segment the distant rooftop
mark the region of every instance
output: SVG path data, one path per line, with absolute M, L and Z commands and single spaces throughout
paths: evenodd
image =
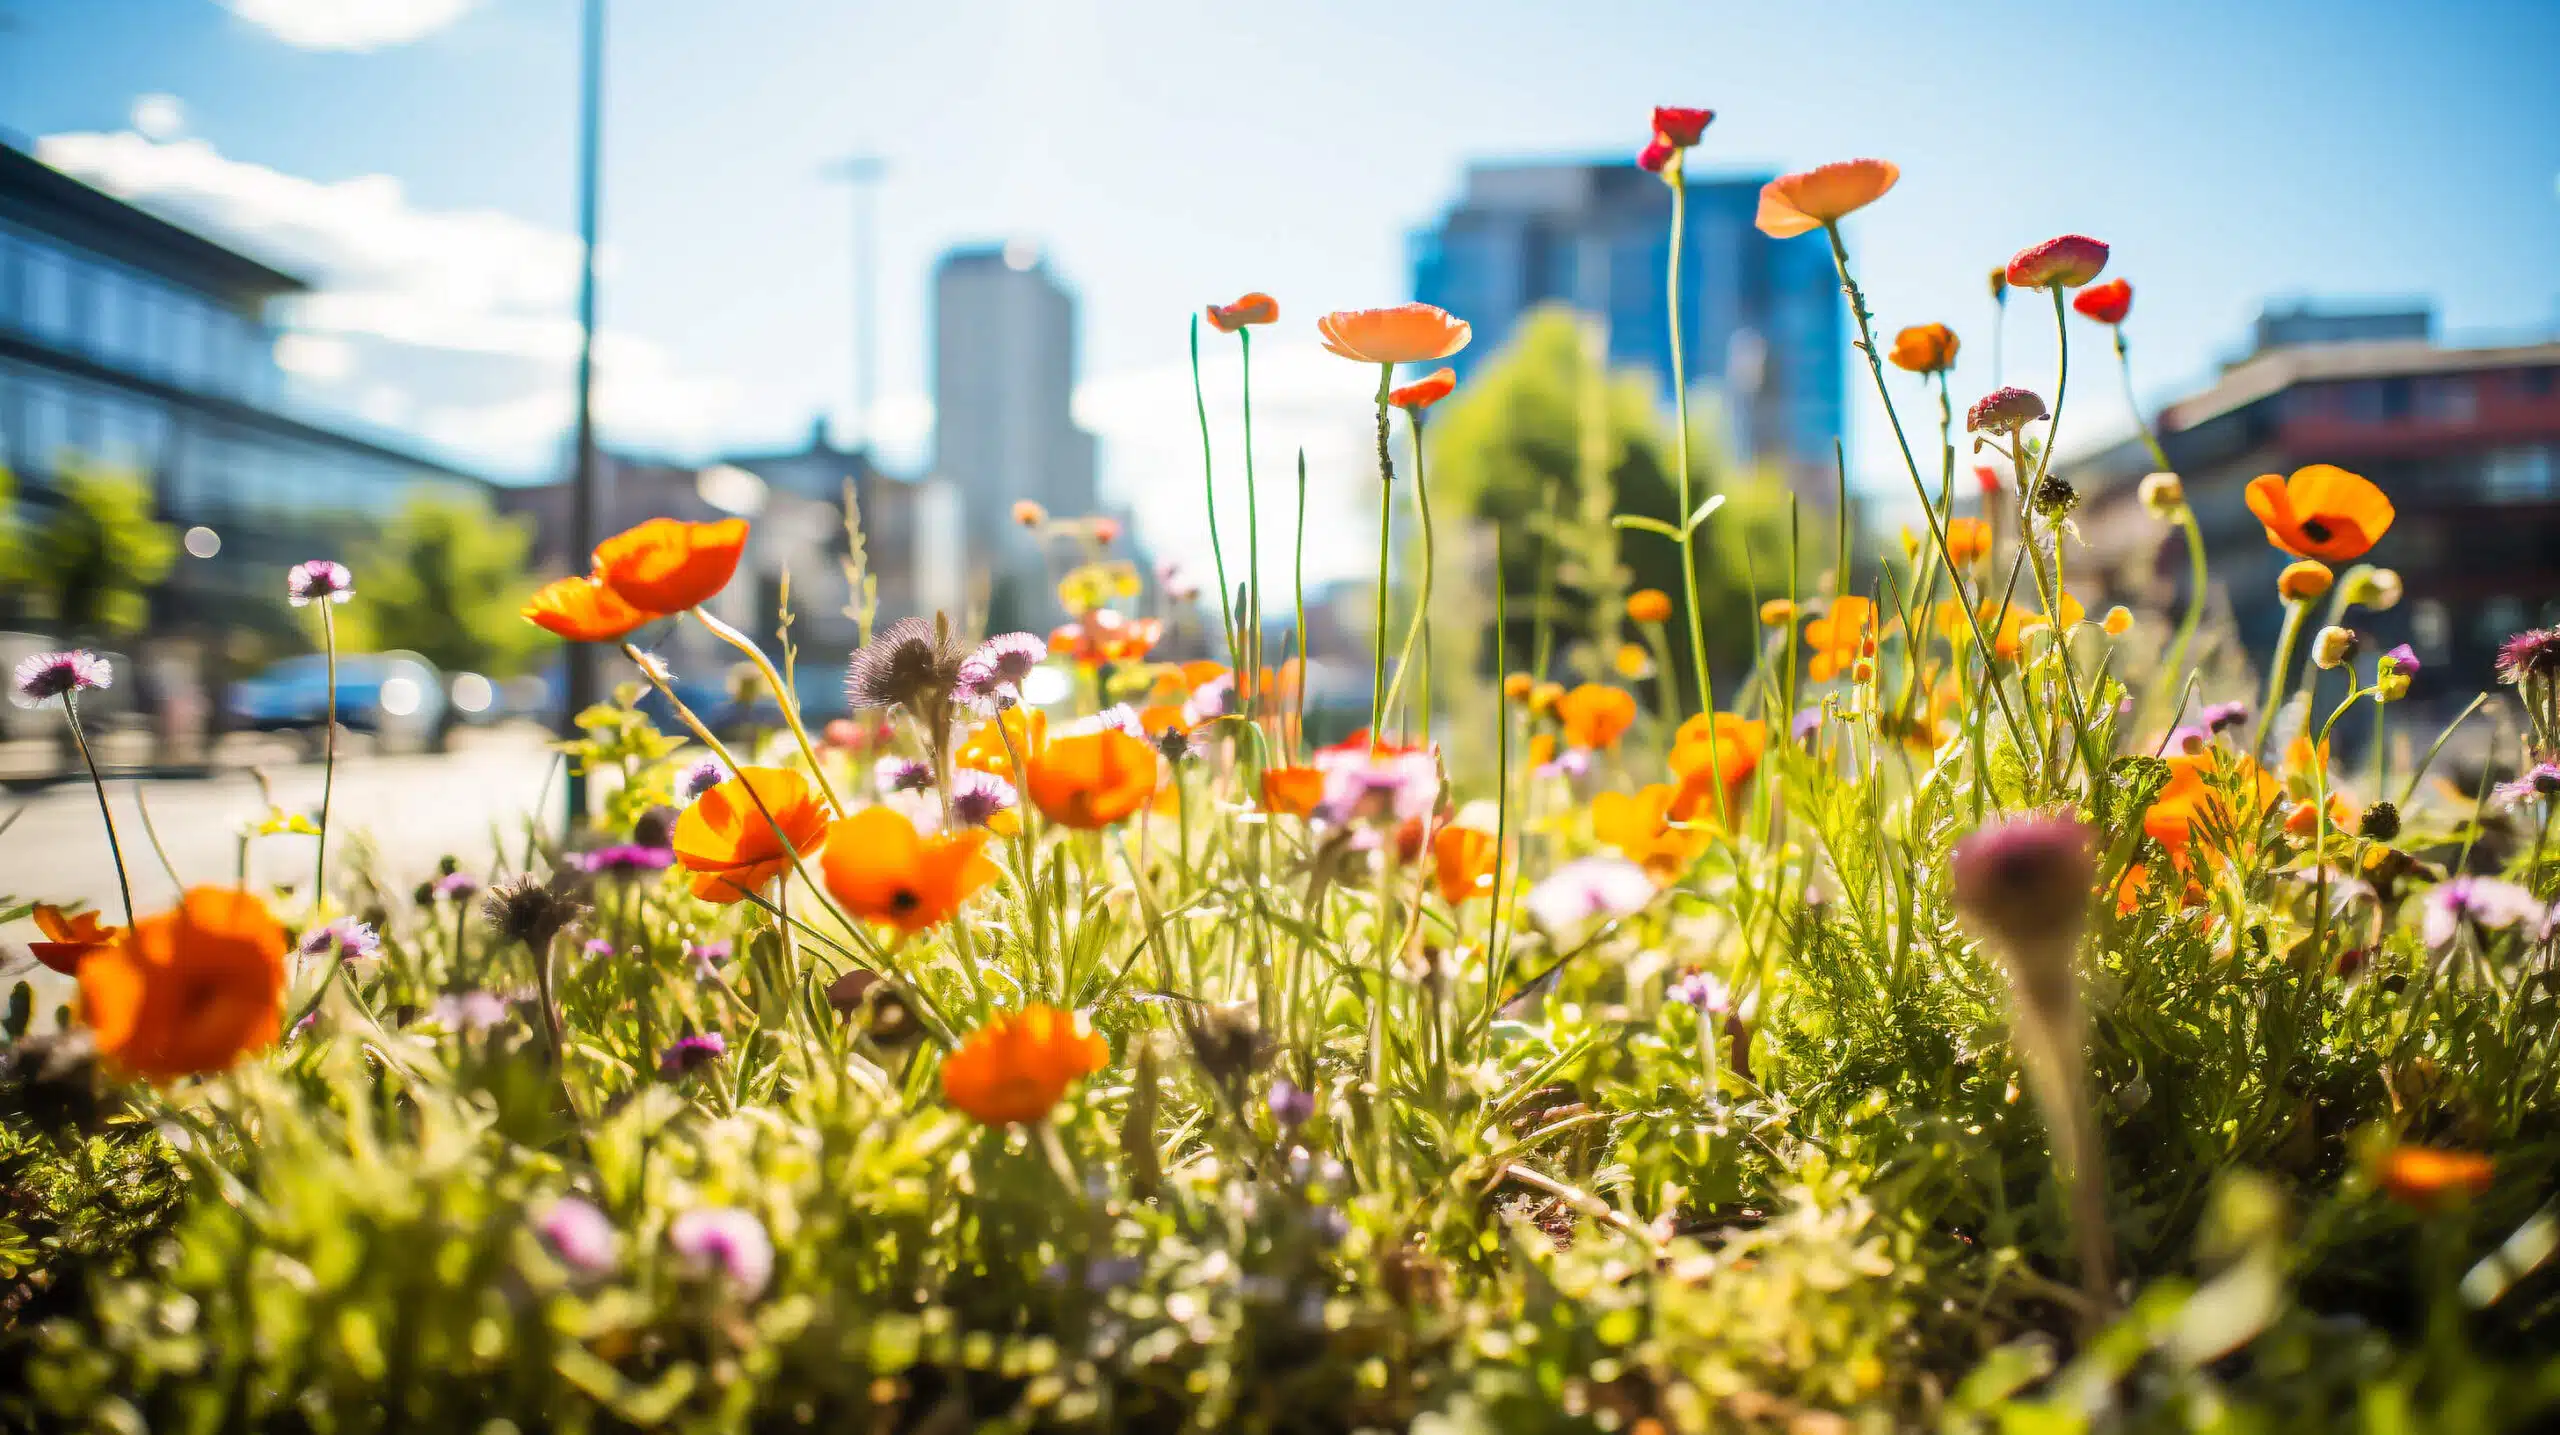
M 2424 301 L 2394 301 L 2377 305 L 2342 306 L 2297 300 L 2280 307 L 2272 302 L 2263 308 L 2254 328 L 2255 352 L 2308 345 L 2398 340 L 2430 341 L 2435 337 L 2435 317 L 2432 305 Z
M 2560 367 L 2560 342 L 2466 348 L 2437 346 L 2430 338 L 2308 343 L 2263 350 L 2227 368 L 2211 388 L 2171 406 L 2162 416 L 2167 427 L 2183 431 L 2304 382 L 2398 377 L 2513 368 Z
M 0 143 L 0 212 L 32 227 L 196 288 L 250 301 L 309 289 L 307 281 L 212 241 L 53 169 L 28 153 Z

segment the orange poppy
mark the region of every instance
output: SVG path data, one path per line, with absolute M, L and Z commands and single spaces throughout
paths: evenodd
M 535 590 L 519 613 L 541 628 L 575 642 L 605 642 L 618 640 L 658 616 L 629 604 L 611 588 L 590 575 L 558 579 Z
M 246 891 L 202 886 L 186 890 L 175 909 L 139 920 L 122 941 L 89 950 L 77 967 L 83 1021 L 91 1028 L 99 1053 L 114 1067 L 157 1082 L 221 1071 L 279 1038 L 286 985 L 286 931 L 257 896 Z
M 1304 817 L 1312 813 L 1323 798 L 1325 780 L 1321 769 L 1303 766 L 1285 766 L 1266 769 L 1261 776 L 1262 805 L 1269 811 Z
M 1990 525 L 1983 519 L 1971 517 L 1955 517 L 1947 522 L 1945 535 L 1948 556 L 1957 567 L 1968 567 L 1982 560 L 1991 551 L 1993 540 Z
M 1317 325 L 1324 348 L 1336 355 L 1361 362 L 1383 364 L 1431 362 L 1444 359 L 1465 348 L 1471 337 L 1471 327 L 1438 307 L 1418 302 L 1375 309 L 1336 311 L 1321 318 Z
M 2026 633 L 2050 626 L 2045 615 L 2037 609 L 2019 605 L 2002 605 L 1986 599 L 1976 611 L 1982 625 L 1990 634 L 1994 655 L 2004 661 L 2015 661 L 2021 654 Z M 2061 600 L 2063 627 L 2068 630 L 2085 620 L 2085 609 L 2076 597 L 2065 592 Z M 1971 636 L 1958 613 L 1953 631 L 1962 636 Z
M 1138 715 L 1141 728 L 1150 737 L 1160 737 L 1169 732 L 1179 732 L 1185 728 L 1183 708 L 1177 704 L 1155 704 L 1140 708 Z
M 1111 1058 L 1108 1042 L 1090 1030 L 1080 1016 L 1036 1003 L 1017 1013 L 999 1014 L 969 1036 L 943 1060 L 940 1079 L 947 1102 L 987 1126 L 1024 1124 L 1045 1118 L 1075 1082 L 1104 1068 Z
M 1097 829 L 1120 821 L 1139 810 L 1156 791 L 1159 756 L 1149 743 L 1114 728 L 1053 740 L 1035 756 L 1027 758 L 1026 787 L 1032 802 L 1053 821 L 1077 829 Z
M 1565 694 L 1557 703 L 1557 713 L 1568 743 L 1577 748 L 1600 750 L 1614 747 L 1633 724 L 1638 711 L 1634 696 L 1624 690 L 1585 682 Z
M 2296 470 L 2289 479 L 2268 473 L 2251 481 L 2245 492 L 2246 505 L 2259 520 L 2270 543 L 2286 553 L 2333 563 L 2353 560 L 2365 555 L 2392 525 L 2396 509 L 2379 488 L 2361 476 L 2329 464 L 2314 464 Z
M 976 828 L 922 837 L 908 817 L 892 808 L 874 806 L 831 824 L 820 866 L 824 884 L 840 905 L 855 916 L 913 933 L 948 921 L 972 895 L 997 878 L 1000 870 L 982 854 L 990 833 Z
M 1278 316 L 1278 307 L 1275 297 L 1257 291 L 1245 294 L 1231 304 L 1204 306 L 1204 314 L 1210 324 L 1222 333 L 1234 333 L 1247 325 L 1266 325 L 1275 322 Z
M 679 816 L 672 839 L 676 861 L 692 875 L 693 896 L 722 906 L 736 903 L 791 867 L 795 855 L 806 855 L 824 839 L 831 819 L 816 788 L 796 769 L 750 767 L 703 793 Z
M 1420 380 L 1391 390 L 1388 397 L 1392 405 L 1414 412 L 1426 409 L 1453 392 L 1457 380 L 1453 368 L 1442 367 Z
M 1933 322 L 1904 328 L 1897 333 L 1887 358 L 1898 367 L 1918 374 L 1935 374 L 1951 368 L 1960 347 L 1960 340 L 1947 325 Z
M 1677 820 L 1692 820 L 1710 793 L 1718 795 L 1716 819 L 1729 819 L 1737 790 L 1754 774 L 1766 750 L 1767 724 L 1760 720 L 1746 720 L 1733 713 L 1697 714 L 1686 720 L 1676 732 L 1668 764 L 1680 782 L 1670 813 Z
M 1555 756 L 1556 740 L 1554 734 L 1541 732 L 1532 736 L 1526 751 L 1526 764 L 1533 769 L 1544 767 L 1553 761 Z
M 1016 776 L 1014 756 L 1017 752 L 1026 762 L 1047 744 L 1047 715 L 1041 710 L 1018 705 L 974 729 L 953 753 L 956 765 L 1012 780 Z
M 1227 666 L 1212 660 L 1202 659 L 1187 661 L 1181 664 L 1178 670 L 1186 690 L 1195 690 L 1212 681 L 1228 675 L 1230 671 Z
M 2374 1179 L 2391 1200 L 2429 1212 L 2486 1193 L 2494 1179 L 2494 1166 L 2490 1158 L 2479 1154 L 2411 1145 L 2397 1145 L 2383 1155 Z
M 1040 527 L 1046 524 L 1049 516 L 1045 508 L 1034 500 L 1016 500 L 1011 507 L 1012 520 L 1018 525 L 1027 529 Z
M 2316 743 L 2307 735 L 2298 734 L 2289 740 L 2279 762 L 2279 772 L 2288 779 L 2300 777 L 2312 781 L 2331 767 L 2331 748 L 2326 740 Z
M 629 605 L 653 614 L 671 614 L 694 608 L 723 590 L 738 566 L 750 529 L 743 518 L 697 523 L 661 517 L 652 519 L 605 540 L 594 552 L 595 577 Z
M 2209 746 L 2198 753 L 2172 753 L 2165 758 L 2171 775 L 2143 816 L 2144 831 L 2166 849 L 2179 871 L 2190 870 L 2200 838 L 2207 857 L 2219 858 L 2227 847 L 2246 845 L 2254 836 L 2267 810 L 2278 798 L 2277 782 L 2248 756 Z
M 44 967 L 64 975 L 75 975 L 81 959 L 90 952 L 106 948 L 118 940 L 122 929 L 102 925 L 101 915 L 95 911 L 66 915 L 58 906 L 39 903 L 33 908 L 33 919 L 48 940 L 29 943 L 29 951 Z
M 2320 808 L 2314 801 L 2299 801 L 2288 811 L 2283 826 L 2288 835 L 2303 838 L 2315 838 L 2321 829 Z M 2341 794 L 2331 793 L 2328 802 L 2328 828 L 2332 833 L 2351 830 L 2353 825 L 2353 812 Z
M 1438 889 L 1445 902 L 1454 907 L 1468 898 L 1491 894 L 1490 879 L 1495 867 L 1495 836 L 1479 829 L 1452 824 L 1439 828 L 1431 840 Z
M 1822 228 L 1875 201 L 1894 186 L 1899 177 L 1899 167 L 1886 160 L 1863 158 L 1822 165 L 1812 170 L 1786 175 L 1766 183 L 1761 192 L 1755 225 L 1774 239 L 1791 237 Z
M 1803 637 L 1811 652 L 1807 671 L 1814 682 L 1826 681 L 1849 669 L 1863 652 L 1875 606 L 1866 598 L 1850 595 L 1833 600 L 1826 612 L 1805 622 Z
M 1087 667 L 1133 662 L 1145 658 L 1161 638 L 1163 625 L 1159 619 L 1131 619 L 1112 609 L 1097 609 L 1052 630 L 1048 649 L 1053 655 L 1066 656 Z
M 2150 884 L 2150 869 L 2143 863 L 2130 864 L 2118 885 L 2116 909 L 2118 916 L 2131 916 L 2138 910 L 2141 896 Z M 2184 910 L 2204 907 L 2211 900 L 2203 886 L 2191 878 L 2184 878 L 2179 903 Z
M 1615 847 L 1660 883 L 1672 882 L 1705 850 L 1710 838 L 1703 832 L 1670 826 L 1678 800 L 1678 790 L 1667 784 L 1651 784 L 1632 794 L 1606 790 L 1594 797 L 1589 808 L 1594 839 Z

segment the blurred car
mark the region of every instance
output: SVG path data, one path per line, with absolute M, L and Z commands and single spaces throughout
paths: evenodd
M 412 652 L 343 655 L 336 665 L 336 713 L 338 722 L 351 730 L 373 734 L 394 748 L 431 746 L 441 728 L 447 704 L 445 685 L 437 669 Z M 231 727 L 256 731 L 318 733 L 330 710 L 326 657 L 314 654 L 282 660 L 252 677 L 232 684 L 224 706 Z

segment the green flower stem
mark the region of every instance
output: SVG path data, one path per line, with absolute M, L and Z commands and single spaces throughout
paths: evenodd
M 1994 652 L 1949 554 L 1945 530 L 1929 500 L 1927 491 L 1882 371 L 1882 358 L 1874 339 L 1869 311 L 1849 268 L 1849 257 L 1836 223 L 1824 225 L 1839 276 L 1859 334 L 1859 346 L 1866 356 L 1874 387 L 1880 397 L 1942 561 L 1949 562 L 1950 581 L 1987 669 Z M 2017 750 L 2024 754 L 2030 747 L 1995 673 L 1986 682 Z
M 316 843 L 312 909 L 316 918 L 326 904 L 325 876 L 327 845 L 333 794 L 336 753 L 337 707 L 336 671 L 337 667 L 333 596 L 323 596 L 319 602 L 324 641 L 324 663 L 327 691 L 324 733 L 324 780 Z
M 74 692 L 66 691 L 62 695 L 65 714 L 77 749 L 92 780 L 117 876 L 128 931 L 135 923 L 135 914 L 126 867 L 101 777 L 77 714 Z
M 847 811 L 835 792 L 798 712 L 796 697 L 757 644 L 744 633 L 715 617 L 706 607 L 692 609 L 693 615 L 716 637 L 740 651 L 754 665 L 772 692 L 816 783 L 832 811 L 840 817 Z M 945 745 L 938 741 L 934 745 L 938 750 Z M 730 762 L 732 771 L 737 770 L 737 764 Z
M 1303 564 L 1305 544 L 1306 504 L 1306 453 L 1300 448 L 1297 461 L 1297 509 L 1294 548 L 1293 592 L 1299 667 L 1295 687 L 1295 723 L 1291 743 L 1283 746 L 1292 759 L 1305 745 L 1304 725 L 1306 690 L 1309 682 L 1308 659 L 1308 642 Z
M 2294 651 L 2303 622 L 2310 605 L 2307 601 L 2287 600 L 2285 617 L 2271 667 L 2266 695 L 2251 743 L 2251 755 L 2262 762 L 2266 759 L 2266 743 L 2273 724 L 2276 710 L 2283 700 Z
M 1251 328 L 1238 328 L 1242 359 L 1242 396 L 1248 514 L 1248 601 L 1245 615 L 1247 651 L 1237 659 L 1245 673 L 1240 694 L 1249 723 L 1257 718 L 1257 699 L 1260 694 L 1262 590 L 1259 577 L 1258 494 L 1254 459 L 1251 384 Z
M 1710 771 L 1722 774 L 1720 743 L 1713 720 L 1716 705 L 1705 645 L 1695 550 L 1696 527 L 1691 522 L 1694 501 L 1690 452 L 1690 432 L 1682 339 L 1679 277 L 1685 230 L 1685 166 L 1677 152 L 1667 167 L 1673 193 L 1666 280 L 1671 380 L 1675 405 L 1675 449 L 1678 537 L 1683 583 L 1682 605 L 1686 610 L 1692 660 L 1703 714 L 1708 726 Z
M 2193 639 L 2199 627 L 2205 602 L 2207 571 L 2207 551 L 2200 528 L 2191 510 L 2181 504 L 2179 511 L 2179 521 L 2188 551 L 2190 570 L 2190 591 L 2185 611 L 2171 643 L 2163 670 L 2168 689 L 2174 690 L 2179 683 Z
M 1228 647 L 1231 662 L 1241 661 L 1237 646 L 1237 633 L 1223 561 L 1223 548 L 1219 537 L 1214 488 L 1214 468 L 1211 438 L 1201 380 L 1199 354 L 1199 316 L 1195 314 L 1190 323 L 1189 349 L 1196 410 L 1201 437 L 1203 456 L 1204 493 L 1222 616 L 1222 633 Z
M 2160 471 L 2173 471 L 2173 466 L 2153 428 L 2143 413 L 2137 397 L 2130 369 L 2128 344 L 2120 324 L 2114 327 L 2114 349 L 2119 361 L 2119 369 L 2129 412 L 2136 422 L 2137 429 Z
M 1418 597 L 1383 708 L 1384 714 L 1393 714 L 1408 672 L 1414 669 L 1417 646 L 1427 625 L 1434 580 L 1434 532 L 1428 499 L 1423 454 L 1423 422 L 1421 410 L 1408 411 L 1414 455 L 1415 493 L 1422 535 L 1422 559 Z M 1428 660 L 1422 664 L 1417 682 L 1421 727 L 1427 743 L 1431 721 Z
M 1376 435 L 1382 485 L 1378 568 L 1373 645 L 1373 695 L 1369 731 L 1373 754 L 1383 739 L 1384 708 L 1386 697 L 1386 639 L 1391 523 L 1392 470 L 1389 444 L 1388 397 L 1392 382 L 1393 364 L 1381 364 L 1376 400 Z

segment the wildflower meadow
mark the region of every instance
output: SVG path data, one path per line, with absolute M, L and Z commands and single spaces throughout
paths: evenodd
M 1426 618 L 1463 535 L 1432 511 L 1433 423 L 1467 319 L 1418 303 L 1321 315 L 1325 349 L 1373 371 L 1378 560 L 1365 719 L 1346 735 L 1310 713 L 1304 592 L 1258 555 L 1262 485 L 1306 482 L 1249 416 L 1254 335 L 1305 316 L 1259 292 L 1203 309 L 1192 346 L 1246 383 L 1245 432 L 1201 430 L 1203 484 L 1146 501 L 1227 506 L 1209 658 L 1175 662 L 1110 520 L 1016 509 L 1052 561 L 1066 621 L 1050 633 L 987 633 L 965 612 L 870 625 L 844 676 L 853 718 L 805 723 L 791 631 L 741 632 L 701 606 L 731 583 L 750 525 L 654 519 L 608 539 L 523 615 L 616 663 L 620 686 L 561 747 L 601 796 L 565 839 L 535 793 L 495 866 L 380 871 L 347 832 L 402 819 L 333 805 L 276 824 L 314 857 L 282 887 L 190 871 L 169 911 L 4 899 L 77 996 L 52 1012 L 15 987 L 0 1105 L 0 1419 L 12 1428 L 124 1430 L 1346 1430 L 2435 1432 L 2551 1429 L 2560 1418 L 2560 902 L 2560 629 L 2517 632 L 2489 692 L 2445 728 L 2395 722 L 2419 659 L 2360 639 L 2356 617 L 2398 601 L 2387 490 L 2327 464 L 2256 479 L 2246 504 L 2289 563 L 2275 592 L 2226 590 L 2165 456 L 2140 499 L 2186 576 L 2167 611 L 2096 609 L 2053 448 L 2066 413 L 2123 421 L 2134 292 L 2094 237 L 2045 239 L 1991 270 L 2004 322 L 2055 326 L 2060 369 L 1975 397 L 1949 391 L 1959 325 L 1879 328 L 1870 306 L 1956 318 L 1956 298 L 1867 293 L 1841 221 L 1894 198 L 1895 164 L 1854 158 L 1770 182 L 1759 229 L 1831 252 L 1869 392 L 1909 480 L 1900 545 L 1799 510 L 1752 547 L 1740 630 L 1698 599 L 1734 489 L 1705 481 L 1677 373 L 1672 520 L 1621 511 L 1611 541 L 1677 566 L 1681 586 L 1613 596 L 1605 650 L 1557 640 L 1553 596 L 1490 580 L 1491 654 L 1459 661 Z M 687 706 L 652 642 L 698 622 L 781 697 L 773 722 L 721 729 Z M 81 698 L 123 676 L 86 651 L 22 664 L 11 695 L 82 730 Z M 369 575 L 317 560 L 279 576 L 331 661 Z M 1641 162 L 1672 188 L 1672 253 L 1708 110 L 1660 108 Z M 2274 662 L 2245 672 L 2215 605 L 2282 609 Z M 158 845 L 108 817 L 98 836 L 128 873 Z M 2493 751 L 2476 783 L 2440 762 L 2458 736 Z

